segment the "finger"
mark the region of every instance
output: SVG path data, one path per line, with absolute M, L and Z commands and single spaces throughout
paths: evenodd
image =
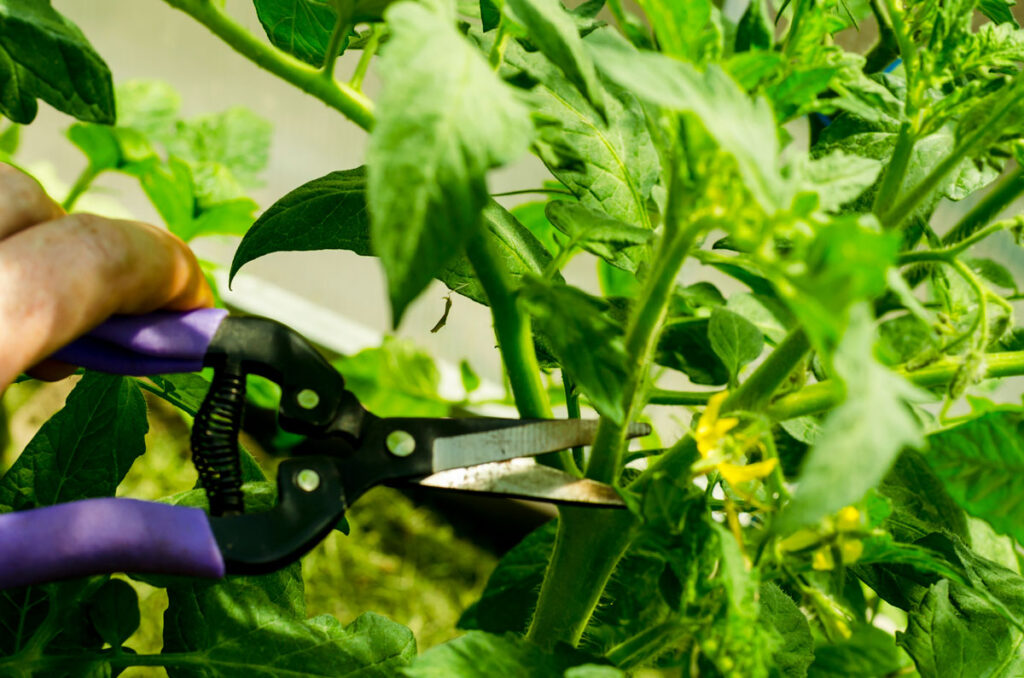
M 59 217 L 64 213 L 59 205 L 49 197 L 35 179 L 8 164 L 0 163 L 0 240 L 31 226 Z
M 112 220 L 86 214 L 73 214 L 20 231 L 0 242 L 0 390 L 7 385 L 14 376 L 102 322 L 111 315 L 143 313 L 158 309 L 183 310 L 212 305 L 212 294 L 193 255 L 182 241 L 166 231 L 138 222 Z

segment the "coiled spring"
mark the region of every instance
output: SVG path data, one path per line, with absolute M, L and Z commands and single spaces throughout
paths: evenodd
M 200 483 L 205 490 L 210 503 L 210 514 L 214 516 L 241 513 L 244 508 L 242 490 L 241 463 L 238 447 L 238 439 L 245 399 L 245 376 L 225 369 L 216 370 L 209 392 L 195 418 L 191 439 L 194 465 L 197 469 Z

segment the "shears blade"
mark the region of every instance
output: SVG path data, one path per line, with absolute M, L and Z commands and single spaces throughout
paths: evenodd
M 524 421 L 518 425 L 508 425 L 508 420 L 500 420 L 502 425 L 481 430 L 434 438 L 432 452 L 432 472 L 437 472 L 524 457 L 529 457 L 591 444 L 596 436 L 598 421 L 590 419 L 566 419 L 562 420 Z M 629 424 L 627 438 L 641 437 L 650 433 L 650 426 L 643 423 Z
M 425 487 L 478 494 L 484 494 L 562 504 L 579 504 L 622 509 L 625 503 L 611 486 L 588 479 L 582 479 L 556 469 L 540 465 L 531 459 L 521 457 L 505 461 L 445 470 L 411 482 Z

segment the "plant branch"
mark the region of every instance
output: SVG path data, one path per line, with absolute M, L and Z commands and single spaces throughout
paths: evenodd
M 627 329 L 625 341 L 627 378 L 623 388 L 622 400 L 624 413 L 623 421 L 618 423 L 604 417 L 600 420 L 587 471 L 587 477 L 606 483 L 614 483 L 617 479 L 625 446 L 625 434 L 627 425 L 634 417 L 658 338 L 679 270 L 705 224 L 699 220 L 690 224 L 663 245 L 660 255 L 655 261 L 640 296 L 641 302 Z M 666 238 L 672 232 L 666 226 Z
M 887 166 L 880 186 L 872 206 L 872 212 L 877 216 L 896 198 L 903 183 L 916 141 L 916 134 L 910 121 L 905 121 L 901 125 L 891 160 Z
M 739 387 L 727 397 L 722 406 L 722 414 L 737 410 L 756 412 L 761 411 L 770 400 L 773 394 L 805 356 L 810 349 L 810 342 L 802 328 L 796 328 L 789 333 Z
M 804 387 L 798 391 L 780 398 L 768 407 L 767 414 L 774 419 L 780 421 L 826 411 L 839 404 L 844 396 L 844 391 L 841 386 L 829 380 Z M 926 387 L 943 386 L 951 382 L 962 366 L 961 357 L 949 356 L 936 361 L 925 367 L 909 372 L 902 368 L 895 370 L 917 386 Z M 1024 375 L 1024 351 L 984 353 L 986 367 L 982 378 L 995 378 Z
M 66 212 L 72 211 L 77 201 L 89 188 L 95 179 L 99 176 L 100 172 L 96 170 L 93 164 L 89 163 L 78 176 L 61 205 L 62 209 Z
M 369 36 L 367 41 L 363 48 L 360 58 L 348 84 L 356 91 L 360 91 L 371 61 L 379 46 L 381 37 L 381 32 L 377 25 L 371 25 L 369 29 Z
M 321 71 L 310 67 L 300 61 L 261 41 L 223 12 L 213 0 L 163 0 L 169 5 L 188 14 L 224 41 L 234 50 L 260 67 L 276 75 L 340 112 L 362 128 L 368 130 L 372 128 L 374 119 L 372 102 L 358 91 L 348 85 L 324 78 Z
M 994 223 L 974 232 L 970 235 L 950 246 L 937 249 L 906 252 L 900 254 L 897 260 L 897 265 L 903 265 L 931 261 L 937 261 L 951 263 L 959 255 L 975 244 L 995 233 L 1011 228 L 1019 223 L 1019 219 L 1010 219 Z
M 721 392 L 719 391 L 679 391 L 656 388 L 650 390 L 648 401 L 650 404 L 661 405 L 698 406 L 706 404 L 711 397 Z
M 337 18 L 334 25 L 325 54 L 325 59 L 321 71 L 324 78 L 332 82 L 334 78 L 334 69 L 338 58 L 342 50 L 342 46 L 352 28 L 351 15 L 351 9 L 343 6 L 343 2 L 333 2 L 332 4 L 337 14 Z
M 474 271 L 486 294 L 492 313 L 495 334 L 510 382 L 516 407 L 523 418 L 553 418 L 550 402 L 540 378 L 540 368 L 537 361 L 531 333 L 529 316 L 518 307 L 515 294 L 505 272 L 505 267 L 492 249 L 485 234 L 480 232 L 467 242 L 466 252 Z M 566 471 L 576 470 L 570 452 L 564 451 L 539 457 L 544 462 Z

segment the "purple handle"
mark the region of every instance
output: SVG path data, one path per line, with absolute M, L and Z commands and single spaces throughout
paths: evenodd
M 224 577 L 225 566 L 205 513 L 201 509 L 119 498 L 99 498 L 84 500 L 35 509 L 0 514 L 0 589 L 88 575 L 121 572 L 180 575 L 213 578 Z
M 86 335 L 55 353 L 53 357 L 72 364 L 114 374 L 141 376 L 168 373 L 199 371 L 203 366 L 203 358 L 216 331 L 227 314 L 226 310 L 205 308 L 186 312 L 157 312 L 136 316 L 114 316 Z

